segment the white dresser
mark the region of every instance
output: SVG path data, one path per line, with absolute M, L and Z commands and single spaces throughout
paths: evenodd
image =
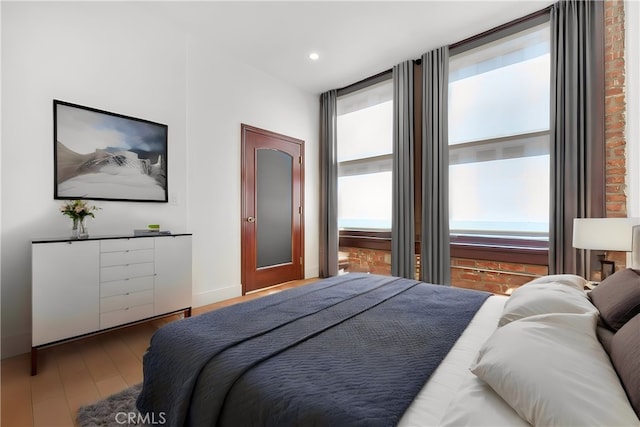
M 190 317 L 192 292 L 191 234 L 173 234 L 148 237 L 122 236 L 91 238 L 84 240 L 50 239 L 32 241 L 32 375 L 37 374 L 37 349 L 71 339 L 140 321 L 181 312 Z

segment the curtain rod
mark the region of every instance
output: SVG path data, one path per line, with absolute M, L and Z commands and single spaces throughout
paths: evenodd
M 480 44 L 480 41 L 487 37 L 501 32 L 506 30 L 513 29 L 522 25 L 527 27 L 537 25 L 538 21 L 541 23 L 547 20 L 549 16 L 549 13 L 553 5 L 550 5 L 545 8 L 522 17 L 516 19 L 483 32 L 449 45 L 449 51 L 455 50 L 460 51 L 468 50 Z M 515 32 L 519 31 L 519 27 Z
M 355 83 L 349 85 L 342 88 L 337 89 L 337 96 L 343 96 L 349 94 L 366 87 L 380 82 L 390 78 L 390 73 L 392 73 L 392 69 L 389 69 L 369 77 Z

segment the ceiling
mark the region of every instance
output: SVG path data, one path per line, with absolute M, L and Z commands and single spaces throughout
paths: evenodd
M 383 71 L 404 60 L 419 58 L 423 53 L 438 47 L 454 43 L 544 8 L 554 2 L 547 0 L 517 1 L 422 1 L 237 1 L 154 2 L 154 13 L 211 44 L 213 53 L 222 52 L 308 92 L 318 94 L 327 90 L 343 87 Z M 311 51 L 319 53 L 320 59 L 312 62 L 308 56 Z

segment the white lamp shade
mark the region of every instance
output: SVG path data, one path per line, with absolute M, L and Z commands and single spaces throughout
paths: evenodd
M 632 230 L 633 226 L 639 224 L 639 218 L 575 218 L 573 226 L 573 247 L 581 249 L 587 249 L 609 251 L 623 251 L 630 252 L 632 249 Z

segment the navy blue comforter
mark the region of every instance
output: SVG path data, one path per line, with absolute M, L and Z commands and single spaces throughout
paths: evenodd
M 140 412 L 164 416 L 172 426 L 259 425 L 282 426 L 395 426 L 411 402 L 448 352 L 490 293 L 432 285 L 401 278 L 353 273 L 332 278 L 169 324 L 157 331 L 144 358 L 144 383 L 137 404 Z

